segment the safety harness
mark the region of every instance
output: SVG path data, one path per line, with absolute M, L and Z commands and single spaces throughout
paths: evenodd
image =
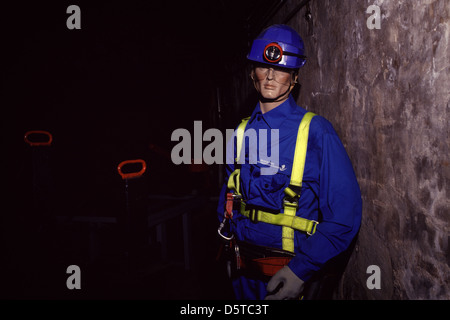
M 311 112 L 307 112 L 303 117 L 299 127 L 297 136 L 290 183 L 284 190 L 285 196 L 283 199 L 283 213 L 274 213 L 258 209 L 248 208 L 240 192 L 240 170 L 239 166 L 245 130 L 249 117 L 242 120 L 236 131 L 236 154 L 235 163 L 237 167 L 228 179 L 227 186 L 231 192 L 227 193 L 226 212 L 223 220 L 219 227 L 218 232 L 223 238 L 229 241 L 233 240 L 234 236 L 227 237 L 223 235 L 222 230 L 227 222 L 233 218 L 233 204 L 238 200 L 239 212 L 254 222 L 262 222 L 270 224 L 282 226 L 282 248 L 288 253 L 294 253 L 294 230 L 305 232 L 309 235 L 313 235 L 319 222 L 296 216 L 302 184 L 306 155 L 310 123 L 315 114 Z M 235 247 L 236 255 L 238 259 L 238 269 L 240 257 L 239 252 L 239 247 Z M 281 264 L 286 265 L 286 261 Z M 276 267 L 273 271 L 277 271 Z M 266 268 L 262 265 L 261 268 Z

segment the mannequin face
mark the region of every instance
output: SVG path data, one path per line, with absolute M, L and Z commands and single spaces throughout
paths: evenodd
M 286 99 L 293 88 L 298 76 L 293 74 L 295 73 L 291 70 L 277 67 L 272 67 L 268 65 L 260 64 L 255 67 L 252 72 L 251 76 L 254 81 L 255 88 L 261 95 L 264 99 L 271 100 L 282 101 Z

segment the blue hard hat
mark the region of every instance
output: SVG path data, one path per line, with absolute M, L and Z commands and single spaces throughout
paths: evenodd
M 266 64 L 292 69 L 297 69 L 303 66 L 306 62 L 306 56 L 304 56 L 304 44 L 302 39 L 296 31 L 287 25 L 277 24 L 264 29 L 253 42 L 251 49 L 247 57 L 249 60 Z

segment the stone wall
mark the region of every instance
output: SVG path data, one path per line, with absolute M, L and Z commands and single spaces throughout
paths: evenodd
M 450 2 L 446 0 L 311 1 L 288 21 L 289 14 L 301 1 L 292 0 L 287 2 L 270 23 L 286 23 L 296 29 L 304 38 L 309 63 L 300 71 L 301 91 L 298 100 L 298 104 L 329 119 L 335 127 L 344 144 L 351 159 L 361 188 L 363 200 L 363 218 L 359 237 L 335 297 L 342 299 L 450 299 L 449 202 L 447 192 L 449 175 L 449 146 L 448 113 L 450 97 Z M 366 272 L 369 265 L 378 265 L 381 271 L 381 289 L 368 289 L 366 282 L 369 276 Z M 381 13 L 381 29 L 369 29 L 365 23 L 370 16 L 366 11 L 371 4 L 379 6 Z M 304 17 L 307 9 L 311 12 L 310 20 Z

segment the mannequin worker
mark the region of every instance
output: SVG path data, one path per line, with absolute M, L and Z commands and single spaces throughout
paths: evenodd
M 362 203 L 360 191 L 351 162 L 342 143 L 330 122 L 321 116 L 313 114 L 298 106 L 291 93 L 298 80 L 298 71 L 306 62 L 303 40 L 295 30 L 285 25 L 274 25 L 267 28 L 254 40 L 247 58 L 251 66 L 250 76 L 258 93 L 259 101 L 250 117 L 243 120 L 236 130 L 236 134 L 227 149 L 227 159 L 232 158 L 226 165 L 225 183 L 220 194 L 218 207 L 219 233 L 226 241 L 228 250 L 233 257 L 231 278 L 236 299 L 300 299 L 305 283 L 331 259 L 347 249 L 359 230 L 361 219 Z M 248 144 L 250 130 L 255 132 L 257 141 Z M 273 152 L 278 152 L 278 162 L 266 158 Z M 271 143 L 261 143 L 262 135 L 266 135 L 264 141 Z

